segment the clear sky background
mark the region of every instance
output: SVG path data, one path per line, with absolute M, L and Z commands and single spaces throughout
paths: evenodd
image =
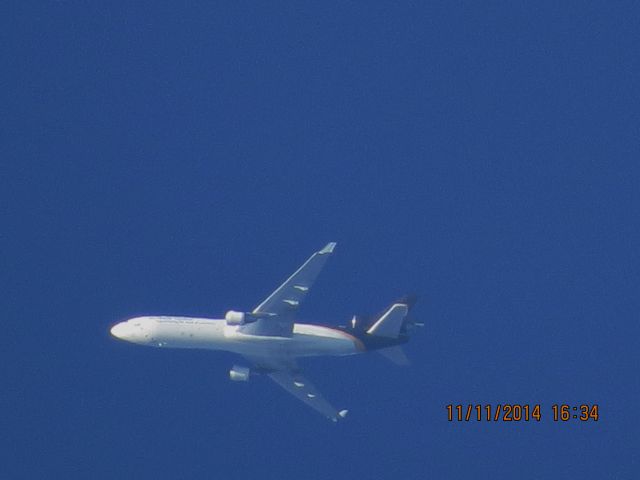
M 638 478 L 638 365 L 639 200 L 638 196 L 640 35 L 637 2 L 92 2 L 71 1 L 5 2 L 0 6 L 1 92 L 1 193 L 0 478 L 222 478 L 226 479 L 461 478 Z M 240 385 L 228 381 L 228 369 L 240 359 L 225 353 L 147 349 L 113 340 L 107 332 L 116 321 L 142 314 L 179 314 L 219 317 L 228 309 L 252 309 L 312 253 L 330 240 L 339 244 L 301 313 L 301 320 L 340 324 L 356 313 L 374 313 L 405 292 L 420 294 L 414 315 L 427 324 L 406 347 L 414 365 L 401 370 L 377 355 L 306 361 L 307 374 L 336 406 L 352 410 L 347 420 L 334 426 L 262 377 Z M 539 423 L 448 423 L 444 405 L 451 403 L 541 403 L 543 418 Z M 600 421 L 557 423 L 550 418 L 553 403 L 599 403 Z

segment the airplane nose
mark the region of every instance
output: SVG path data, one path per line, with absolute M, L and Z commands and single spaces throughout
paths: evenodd
M 114 337 L 125 340 L 128 338 L 131 332 L 131 326 L 125 322 L 120 322 L 111 328 L 110 332 Z

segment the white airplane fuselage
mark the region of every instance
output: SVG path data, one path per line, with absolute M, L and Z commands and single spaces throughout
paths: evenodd
M 241 332 L 239 326 L 230 325 L 223 319 L 212 319 L 176 316 L 150 316 L 133 318 L 116 324 L 111 330 L 112 335 L 123 340 L 137 344 L 162 348 L 175 348 L 221 350 L 248 356 L 269 356 L 289 358 L 320 356 L 340 356 L 361 353 L 366 350 L 361 341 L 346 332 L 318 325 L 294 323 L 293 335 L 289 337 L 254 335 Z
M 392 304 L 379 317 L 369 318 L 353 317 L 348 324 L 334 328 L 316 324 L 295 323 L 300 306 L 327 260 L 333 253 L 336 243 L 330 242 L 314 253 L 270 295 L 249 312 L 228 310 L 223 319 L 216 319 L 179 316 L 141 316 L 117 323 L 110 330 L 114 337 L 135 344 L 170 349 L 199 349 L 227 351 L 244 356 L 248 366 L 233 365 L 228 374 L 231 381 L 248 381 L 252 373 L 266 376 L 293 396 L 332 421 L 345 418 L 348 410 L 336 408 L 328 402 L 311 381 L 304 376 L 297 358 L 323 356 L 344 356 L 376 350 L 397 364 L 406 365 L 408 360 L 399 346 L 408 341 L 407 328 L 410 324 L 406 317 L 416 298 L 407 296 Z

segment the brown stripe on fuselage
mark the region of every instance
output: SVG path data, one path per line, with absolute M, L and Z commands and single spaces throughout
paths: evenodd
M 355 345 L 357 350 L 361 352 L 365 352 L 367 350 L 366 347 L 362 341 L 356 337 L 348 333 L 341 330 L 329 327 L 322 325 L 315 325 L 317 326 L 331 330 L 338 333 L 347 338 L 348 338 L 353 341 Z

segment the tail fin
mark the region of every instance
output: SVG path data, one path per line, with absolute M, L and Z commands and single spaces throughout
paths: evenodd
M 368 329 L 366 333 L 373 336 L 392 338 L 398 338 L 402 333 L 406 333 L 406 321 L 407 315 L 416 301 L 416 297 L 412 295 L 404 297 L 391 305 L 385 312 L 381 314 L 378 318 Z
M 404 337 L 406 342 L 407 330 L 416 323 L 406 317 L 418 298 L 413 295 L 408 295 L 395 302 L 382 313 L 371 325 L 365 333 L 381 339 L 391 339 L 392 345 L 375 350 L 395 364 L 401 366 L 408 366 L 410 362 L 401 346 L 397 344 L 393 346 L 393 340 Z

